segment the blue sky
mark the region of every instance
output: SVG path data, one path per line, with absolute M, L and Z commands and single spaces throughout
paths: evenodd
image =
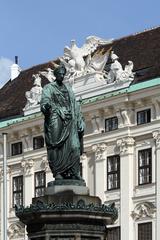
M 15 54 L 19 56 L 19 64 L 23 70 L 24 69 L 54 59 L 63 54 L 64 45 L 70 45 L 70 40 L 75 39 L 79 47 L 83 44 L 87 36 L 92 35 L 98 36 L 105 39 L 112 38 L 116 39 L 136 32 L 140 32 L 145 29 L 160 25 L 160 15 L 159 11 L 160 7 L 160 0 L 131 0 L 133 1 L 121 0 L 58 0 L 0 0 L 0 27 L 1 31 L 0 44 L 0 83 L 5 79 L 4 73 L 9 74 L 9 66 L 14 59 Z M 8 65 L 5 63 L 8 59 Z

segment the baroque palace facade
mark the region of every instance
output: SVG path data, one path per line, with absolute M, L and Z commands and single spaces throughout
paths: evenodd
M 17 63 L 13 64 L 11 70 L 11 78 L 0 90 L 0 188 L 1 240 L 3 235 L 3 133 L 7 133 L 7 189 L 8 239 L 27 239 L 26 231 L 24 225 L 18 221 L 15 215 L 15 204 L 29 206 L 33 197 L 43 195 L 48 182 L 53 179 L 48 163 L 43 130 L 43 116 L 40 111 L 39 102 L 43 86 L 49 82 L 54 81 L 53 71 L 60 60 L 66 66 L 67 72 L 65 81 L 71 83 L 77 98 L 80 102 L 86 125 L 84 140 L 84 152 L 81 158 L 81 173 L 90 190 L 90 194 L 99 196 L 105 204 L 115 203 L 119 213 L 118 219 L 114 225 L 108 226 L 108 240 L 160 240 L 160 234 L 160 114 L 160 27 L 152 29 L 116 40 L 105 40 L 95 37 L 88 37 L 85 44 L 81 48 L 77 47 L 75 41 L 71 41 L 71 46 L 65 48 L 63 57 L 54 61 L 35 66 L 29 69 L 21 71 Z

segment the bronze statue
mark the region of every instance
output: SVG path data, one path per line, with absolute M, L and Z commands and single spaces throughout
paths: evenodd
M 55 179 L 75 179 L 80 180 L 81 178 L 79 173 L 80 171 L 80 156 L 82 153 L 82 143 L 84 128 L 84 123 L 82 115 L 80 109 L 80 104 L 76 100 L 72 89 L 69 84 L 63 83 L 64 75 L 65 77 L 66 71 L 64 65 L 61 65 L 53 71 L 56 78 L 54 82 L 48 84 L 43 88 L 41 100 L 41 110 L 45 116 L 44 127 L 47 150 L 49 165 Z

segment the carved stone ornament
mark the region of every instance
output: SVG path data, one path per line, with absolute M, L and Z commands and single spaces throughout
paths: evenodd
M 40 71 L 39 74 L 41 74 L 41 75 L 46 77 L 47 78 L 49 82 L 53 82 L 55 80 L 54 71 L 53 69 L 49 68 L 48 68 L 44 71 Z
M 21 223 L 14 223 L 10 225 L 8 229 L 8 235 L 9 239 L 15 239 L 24 238 L 25 233 L 25 229 L 23 224 Z
M 119 152 L 122 153 L 122 154 L 127 152 L 128 151 L 128 147 L 131 146 L 133 146 L 135 141 L 132 137 L 125 137 L 127 138 L 118 139 L 117 142 L 117 147 L 119 148 Z
M 128 61 L 128 65 L 125 66 L 124 71 L 121 64 L 118 60 L 120 58 L 113 52 L 115 51 L 111 51 L 111 57 L 112 63 L 110 67 L 108 74 L 106 74 L 106 79 L 108 84 L 115 82 L 115 83 L 119 83 L 127 81 L 132 81 L 134 78 L 133 67 L 133 63 L 132 61 Z
M 154 138 L 156 143 L 156 147 L 160 148 L 160 132 L 158 131 L 156 131 L 152 133 L 153 137 Z
M 87 157 L 86 153 L 84 153 L 80 156 L 80 160 L 83 161 L 87 161 L 88 157 Z
M 104 160 L 106 158 L 106 154 L 107 146 L 105 143 L 100 143 L 102 144 L 96 144 L 92 146 L 92 149 L 94 153 L 95 151 L 95 156 L 97 161 Z
M 23 160 L 21 163 L 21 167 L 22 167 L 25 174 L 25 175 L 29 175 L 32 174 L 34 163 L 35 162 L 31 159 L 29 160 Z
M 23 110 L 25 111 L 29 109 L 35 108 L 35 107 L 40 104 L 39 103 L 41 98 L 42 91 L 41 82 L 40 74 L 33 74 L 34 82 L 33 86 L 30 91 L 27 91 L 25 95 L 27 100 L 27 102 L 24 109 Z
M 148 218 L 154 218 L 155 216 L 156 208 L 154 204 L 150 202 L 144 202 L 137 204 L 134 210 L 135 211 L 132 211 L 131 215 L 134 220 L 138 220 Z
M 49 164 L 48 163 L 47 156 L 43 156 L 42 159 L 41 165 L 42 169 L 44 169 L 46 171 L 50 171 Z
M 67 72 L 65 78 L 67 80 L 72 84 L 74 83 L 74 79 L 78 77 L 80 77 L 89 73 L 98 72 L 103 72 L 106 63 L 108 59 L 109 53 L 109 51 L 105 53 L 100 52 L 102 51 L 98 51 L 92 56 L 91 54 L 96 50 L 98 46 L 108 44 L 112 42 L 112 40 L 105 40 L 95 36 L 88 36 L 86 40 L 85 44 L 80 48 L 77 46 L 75 40 L 71 40 L 71 44 L 69 48 L 67 45 L 64 49 L 64 54 L 62 58 L 60 58 L 60 60 L 65 66 L 67 70 Z

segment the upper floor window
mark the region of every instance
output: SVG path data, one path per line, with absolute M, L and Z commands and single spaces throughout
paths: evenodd
M 139 185 L 151 183 L 152 181 L 152 152 L 151 148 L 147 149 L 146 149 L 138 151 L 138 175 Z
M 107 240 L 120 240 L 120 227 L 113 227 L 111 228 L 107 228 Z
M 11 152 L 12 156 L 20 154 L 22 154 L 22 142 L 19 142 L 11 144 Z
M 144 223 L 138 224 L 138 240 L 152 240 L 152 223 L 150 222 L 146 223 Z
M 39 149 L 44 147 L 44 140 L 43 136 L 36 136 L 38 137 L 34 137 L 33 140 L 33 149 L 36 150 L 34 149 Z
M 109 118 L 105 120 L 105 130 L 106 132 L 111 131 L 118 129 L 118 118 L 116 117 L 111 117 L 113 118 Z
M 15 205 L 20 206 L 24 205 L 23 204 L 23 176 L 16 176 L 18 177 L 13 177 L 13 207 L 15 207 Z
M 107 190 L 119 189 L 120 187 L 120 157 L 119 155 L 115 155 L 113 156 L 107 157 Z
M 148 123 L 151 121 L 151 109 L 145 109 L 145 110 L 137 112 L 137 124 L 139 125 L 143 124 Z
M 40 172 L 36 172 L 35 175 L 35 197 L 39 197 L 44 195 L 44 193 L 46 185 L 46 175 L 44 171 L 38 171 Z

